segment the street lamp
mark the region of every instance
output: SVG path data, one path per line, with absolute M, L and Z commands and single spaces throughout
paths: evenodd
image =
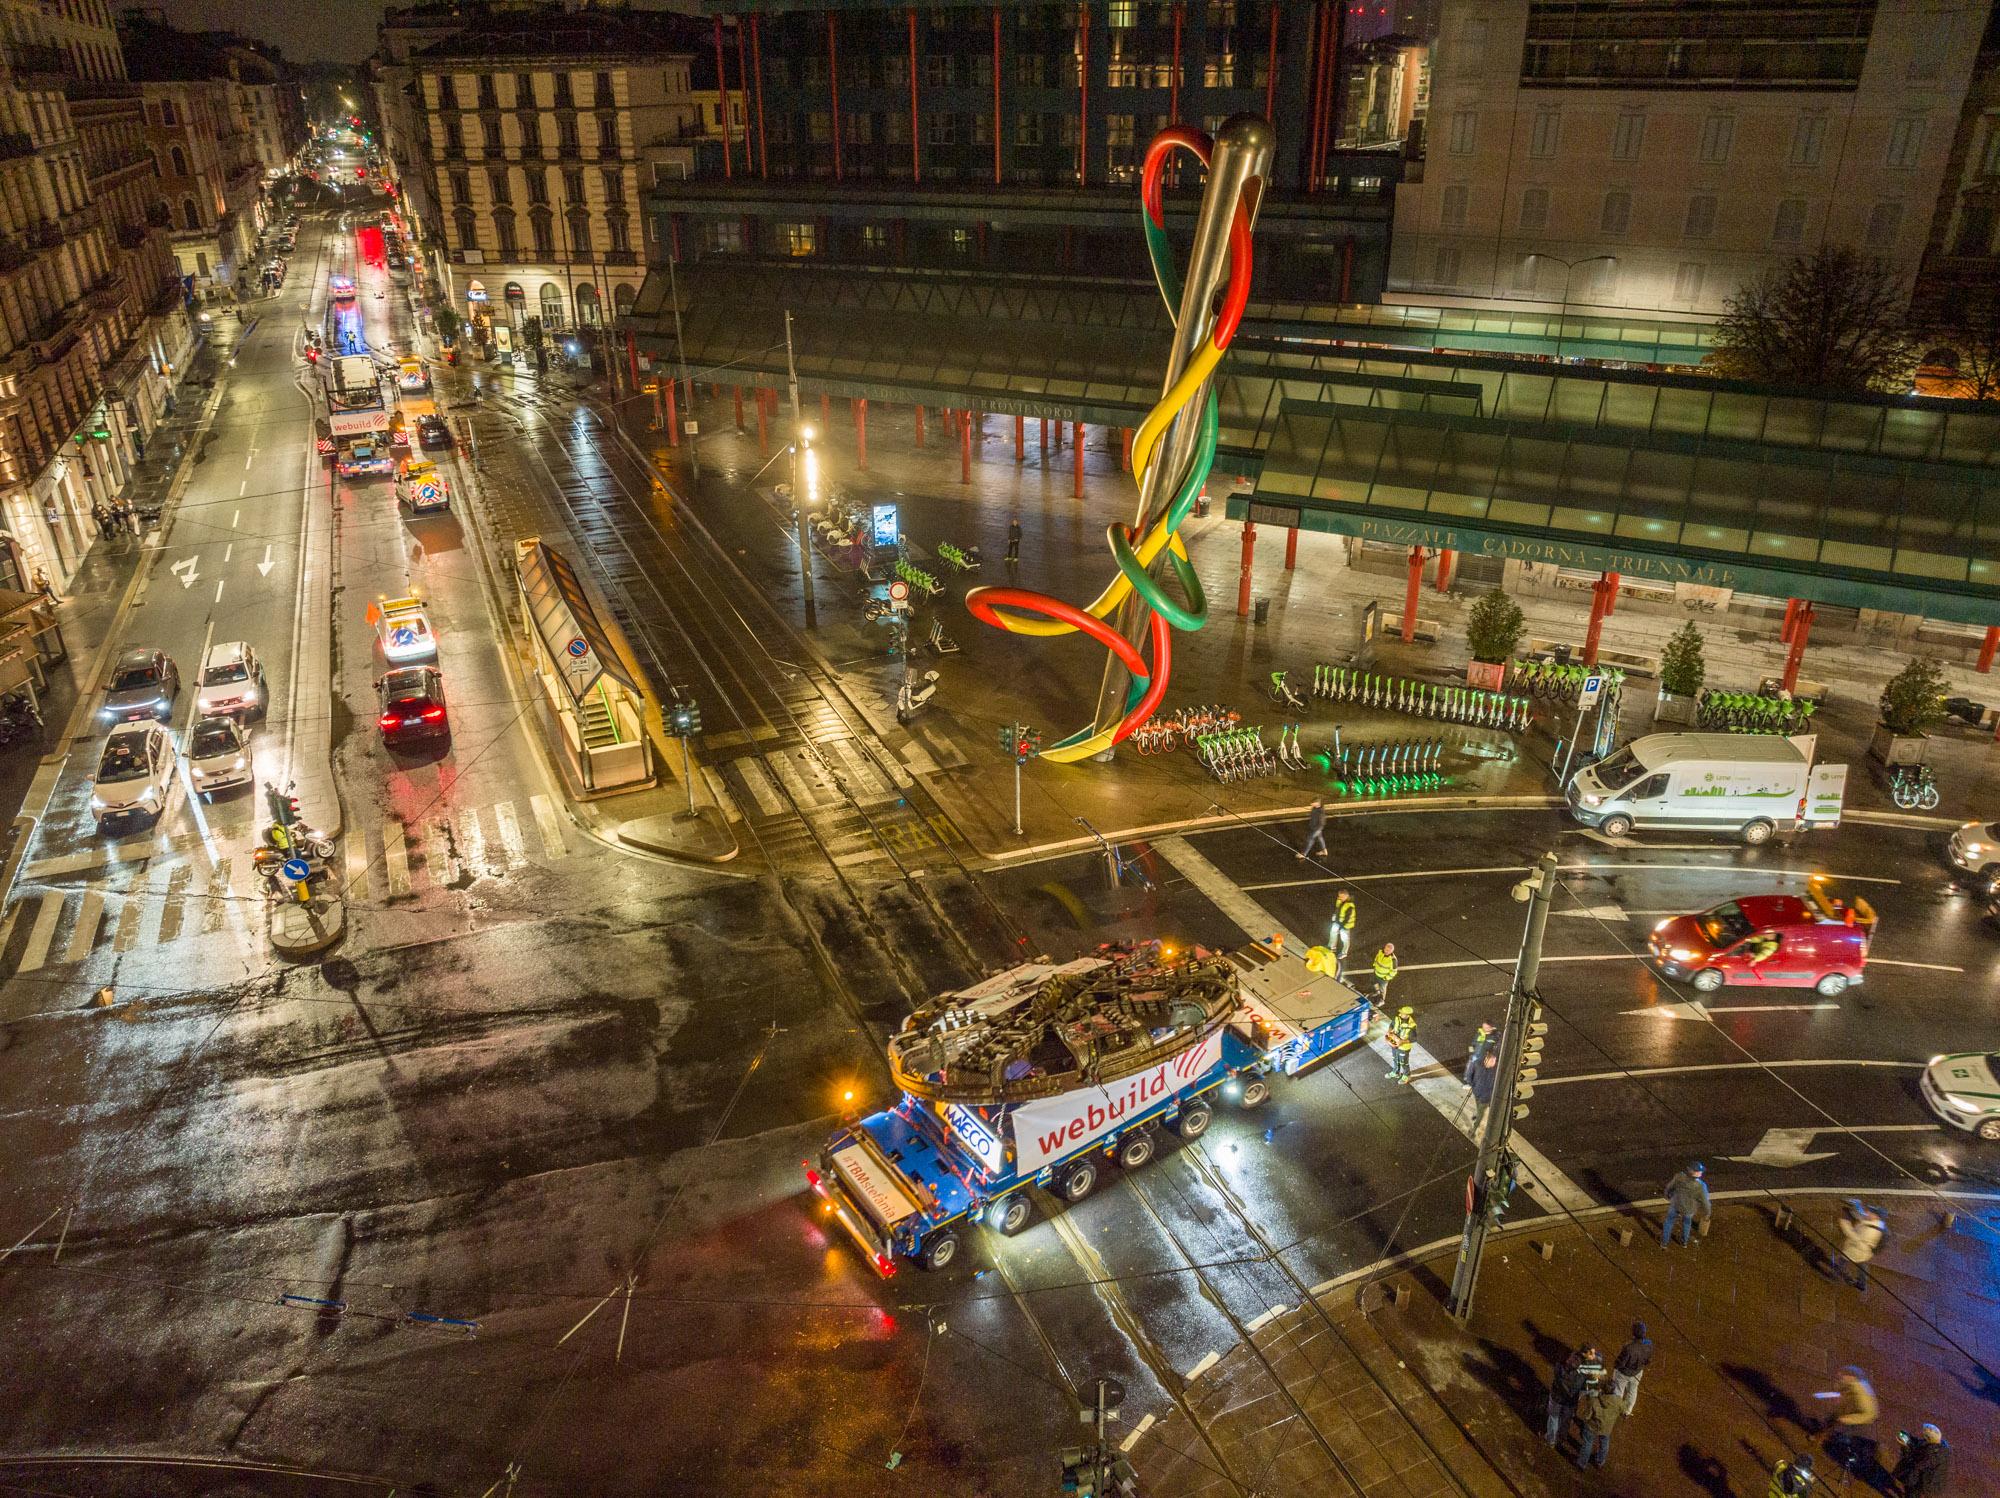
M 1532 252 L 1529 258 L 1533 260 L 1549 260 L 1565 268 L 1557 337 L 1556 358 L 1561 361 L 1571 277 L 1574 270 L 1580 266 L 1602 261 L 1615 264 L 1618 257 L 1613 254 L 1602 254 L 1570 260 L 1540 252 Z

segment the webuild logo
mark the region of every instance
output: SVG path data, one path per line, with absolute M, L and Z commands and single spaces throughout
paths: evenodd
M 1087 1088 L 1051 1099 L 1019 1105 L 1013 1112 L 1012 1122 L 1019 1172 L 1028 1175 L 1179 1094 L 1211 1072 L 1220 1061 L 1221 1039 L 1218 1033 L 1146 1071 L 1106 1087 Z

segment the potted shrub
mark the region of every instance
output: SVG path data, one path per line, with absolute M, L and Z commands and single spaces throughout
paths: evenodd
M 1692 622 L 1687 622 L 1669 639 L 1663 650 L 1655 717 L 1659 722 L 1688 725 L 1696 720 L 1697 699 L 1705 680 L 1704 637 Z
M 1469 686 L 1495 691 L 1503 690 L 1507 666 L 1525 630 L 1524 616 L 1518 605 L 1498 589 L 1482 595 L 1472 606 L 1467 617 L 1467 639 L 1473 659 L 1467 669 L 1466 678 Z
M 1936 657 L 1925 655 L 1913 657 L 1886 685 L 1878 702 L 1879 719 L 1871 745 L 1871 755 L 1886 766 L 1922 764 L 1926 758 L 1928 729 L 1943 719 L 1943 705 L 1948 683 Z

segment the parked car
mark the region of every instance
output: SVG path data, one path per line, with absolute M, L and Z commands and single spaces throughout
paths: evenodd
M 251 784 L 254 778 L 247 730 L 233 717 L 219 715 L 201 718 L 196 724 L 190 737 L 188 756 L 194 789 L 205 799 L 216 791 Z
M 1865 900 L 1842 901 L 1821 881 L 1813 880 L 1804 897 L 1787 895 L 1744 896 L 1696 914 L 1671 917 L 1658 923 L 1648 940 L 1655 963 L 1665 977 L 1688 981 L 1697 991 L 1710 992 L 1725 986 L 1809 987 L 1830 998 L 1861 982 L 1877 916 Z
M 427 451 L 451 449 L 455 446 L 449 423 L 441 416 L 433 414 L 420 417 L 418 423 L 418 440 L 421 448 Z
M 138 815 L 156 819 L 164 812 L 178 758 L 171 735 L 156 722 L 145 721 L 118 727 L 107 738 L 94 781 L 90 807 L 99 832 L 109 825 Z
M 1976 1134 L 1981 1140 L 2000 1141 L 2000 1053 L 1967 1052 L 1934 1056 L 1919 1077 L 1920 1092 L 1928 1106 L 1950 1126 Z
M 450 739 L 450 725 L 441 672 L 434 666 L 403 667 L 388 672 L 376 682 L 380 703 L 378 726 L 385 744 L 392 746 L 413 740 Z
M 114 667 L 99 714 L 101 722 L 114 723 L 149 718 L 165 721 L 170 717 L 180 689 L 177 665 L 161 650 L 136 646 L 121 654 Z
M 268 711 L 268 696 L 262 663 L 253 647 L 243 640 L 214 644 L 205 656 L 196 696 L 196 710 L 201 716 L 234 715 L 263 718 Z

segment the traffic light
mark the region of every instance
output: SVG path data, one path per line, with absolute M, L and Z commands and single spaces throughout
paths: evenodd
M 1530 1114 L 1527 1102 L 1533 1095 L 1534 1083 L 1538 1077 L 1541 1055 L 1549 1027 L 1541 1018 L 1542 1006 L 1536 1001 L 1530 1001 L 1521 1046 L 1519 1064 L 1514 1073 L 1512 1093 L 1514 1120 L 1519 1121 Z
M 1484 1205 L 1489 1222 L 1495 1226 L 1500 1224 L 1511 1203 L 1511 1198 L 1518 1181 L 1518 1162 L 1511 1149 L 1503 1149 L 1499 1154 L 1493 1178 L 1485 1194 Z
M 677 736 L 685 738 L 701 733 L 702 727 L 699 705 L 691 700 L 674 703 L 669 715 L 669 720 L 673 733 Z
M 288 794 L 275 785 L 266 785 L 267 800 L 273 821 L 279 828 L 286 828 L 299 819 L 298 801 L 296 796 Z

